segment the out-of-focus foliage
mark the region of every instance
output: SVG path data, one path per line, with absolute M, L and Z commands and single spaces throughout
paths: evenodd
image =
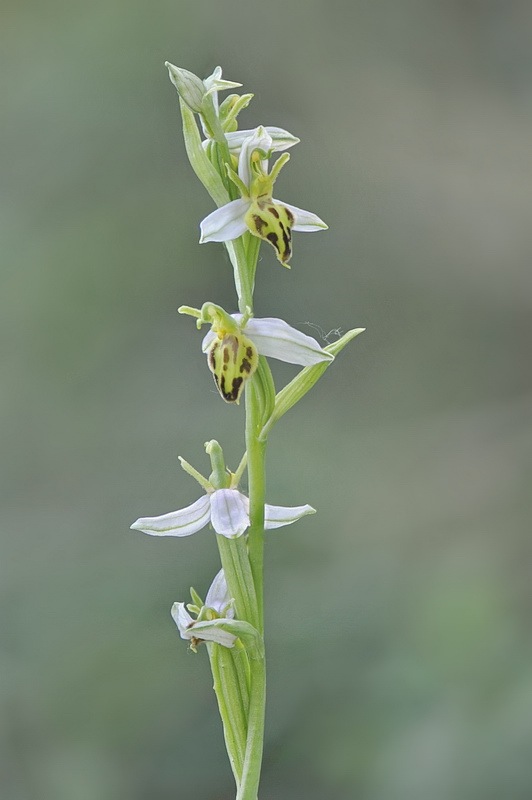
M 198 222 L 213 208 L 183 155 L 176 93 L 163 66 L 165 58 L 205 76 L 217 65 L 256 96 L 241 123 L 281 125 L 302 138 L 280 180 L 280 197 L 322 215 L 331 227 L 325 234 L 296 237 L 291 272 L 281 268 L 265 247 L 258 275 L 257 314 L 283 317 L 311 334 L 363 325 L 369 330 L 349 346 L 301 406 L 284 417 L 271 436 L 268 501 L 278 504 L 312 503 L 319 514 L 267 538 L 269 709 L 262 799 L 319 800 L 528 800 L 532 794 L 532 690 L 530 496 L 532 453 L 530 358 L 532 290 L 532 15 L 527 1 L 430 0 L 247 2 L 47 2 L 5 3 L 1 28 L 2 136 L 1 198 L 2 484 L 1 795 L 6 800 L 230 800 L 233 792 L 204 653 L 188 654 L 168 614 L 172 601 L 186 598 L 191 583 L 203 594 L 218 567 L 214 540 L 207 531 L 188 540 L 157 541 L 128 530 L 135 517 L 173 510 L 193 500 L 195 488 L 178 467 L 177 454 L 205 469 L 203 442 L 216 436 L 234 468 L 241 454 L 242 410 L 221 403 L 199 349 L 201 336 L 175 309 L 209 300 L 234 306 L 228 263 L 219 245 L 197 246 Z M 274 370 L 279 385 L 294 373 L 285 367 Z

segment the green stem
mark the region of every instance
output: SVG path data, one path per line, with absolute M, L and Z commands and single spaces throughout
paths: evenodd
M 235 599 L 237 617 L 252 623 L 262 634 L 263 628 L 263 548 L 265 481 L 264 465 L 265 443 L 259 440 L 262 422 L 257 393 L 251 381 L 246 393 L 246 442 L 248 457 L 249 494 L 250 502 L 250 525 L 247 548 L 243 537 L 232 539 L 217 535 L 222 564 L 231 596 Z M 249 659 L 249 684 L 248 680 L 247 665 L 236 674 L 240 691 L 239 706 L 249 686 L 249 707 L 247 717 L 247 737 L 240 784 L 237 780 L 237 800 L 256 800 L 260 779 L 264 733 L 266 686 L 265 659 L 261 657 Z M 219 708 L 225 725 L 230 710 Z M 228 751 L 233 765 L 233 759 L 229 748 L 232 743 L 231 737 L 228 742 Z
M 260 778 L 263 747 L 266 686 L 265 659 L 250 660 L 251 672 L 251 689 L 247 731 L 247 743 L 241 781 L 238 790 L 236 800 L 257 800 Z
M 265 453 L 266 443 L 259 438 L 263 422 L 258 394 L 254 384 L 257 379 L 253 377 L 246 389 L 246 448 L 248 456 L 248 475 L 250 527 L 248 533 L 248 549 L 257 615 L 254 623 L 258 630 L 263 634 L 263 553 L 265 486 Z M 257 800 L 263 751 L 266 692 L 266 667 L 264 657 L 250 660 L 250 690 L 246 748 L 241 782 L 237 794 L 237 800 Z M 248 309 L 253 312 L 253 290 L 260 245 L 260 240 L 248 233 L 235 242 L 234 256 L 235 281 L 239 298 L 239 309 L 243 314 Z
M 264 527 L 265 483 L 265 456 L 266 442 L 259 440 L 262 423 L 257 393 L 252 380 L 246 390 L 246 447 L 248 458 L 249 504 L 250 525 L 248 540 L 249 557 L 254 584 L 259 617 L 259 631 L 263 634 L 263 561 Z
M 248 457 L 249 507 L 250 524 L 247 547 L 243 536 L 233 540 L 217 535 L 222 564 L 230 593 L 234 599 L 238 618 L 251 623 L 263 634 L 263 556 L 265 481 L 265 453 L 266 443 L 259 438 L 263 423 L 260 400 L 252 378 L 246 390 L 246 445 Z M 263 749 L 265 709 L 265 682 L 266 678 L 264 657 L 250 658 L 244 669 L 235 662 L 235 666 L 241 667 L 237 677 L 242 698 L 249 687 L 249 707 L 247 721 L 247 734 L 241 781 L 237 791 L 237 800 L 257 800 Z M 261 240 L 247 232 L 239 239 L 225 243 L 233 268 L 240 314 L 253 313 L 253 296 L 256 268 Z M 230 163 L 227 144 L 221 130 L 215 129 L 215 137 L 221 148 L 222 161 Z
M 253 308 L 254 269 L 247 269 L 246 248 L 245 239 L 252 234 L 245 234 L 238 239 L 224 242 L 233 268 L 235 284 L 238 296 L 239 308 L 240 313 L 245 314 L 247 308 Z

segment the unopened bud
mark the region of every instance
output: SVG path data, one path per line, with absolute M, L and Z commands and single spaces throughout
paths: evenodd
M 164 62 L 169 72 L 170 79 L 176 88 L 181 98 L 192 111 L 196 113 L 201 113 L 203 106 L 203 101 L 207 91 L 203 82 L 200 78 L 193 73 L 185 69 L 177 67 L 168 62 Z

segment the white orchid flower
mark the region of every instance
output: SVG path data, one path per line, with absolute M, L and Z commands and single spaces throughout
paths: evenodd
M 190 506 L 156 517 L 139 518 L 131 525 L 131 529 L 138 530 L 153 536 L 185 537 L 193 534 L 202 529 L 210 522 L 216 533 L 230 539 L 243 535 L 250 525 L 249 514 L 249 499 L 234 487 L 209 491 Z M 291 524 L 307 515 L 315 513 L 315 509 L 308 505 L 294 507 L 274 506 L 265 504 L 265 529 L 273 529 Z
M 229 315 L 221 307 L 211 303 L 205 303 L 201 309 L 196 309 L 186 306 L 181 306 L 178 311 L 196 317 L 198 326 L 202 324 L 211 324 L 211 329 L 204 338 L 202 344 L 202 351 L 207 354 L 209 368 L 213 374 L 216 385 L 224 401 L 238 403 L 246 382 L 253 374 L 257 368 L 259 355 L 276 358 L 285 362 L 306 367 L 325 361 L 332 361 L 334 356 L 322 348 L 314 338 L 294 328 L 280 318 L 255 318 L 240 314 Z
M 159 516 L 140 518 L 131 525 L 131 529 L 139 530 L 149 535 L 180 537 L 192 535 L 203 528 L 210 522 L 216 533 L 230 539 L 242 536 L 250 525 L 249 512 L 249 499 L 237 489 L 247 462 L 247 454 L 243 457 L 236 472 L 232 473 L 226 468 L 222 449 L 216 439 L 205 443 L 205 448 L 210 457 L 212 470 L 211 476 L 207 479 L 181 457 L 179 458 L 182 468 L 199 483 L 205 492 L 196 502 L 182 509 Z M 308 505 L 296 507 L 272 506 L 265 503 L 265 529 L 272 529 L 291 524 L 306 515 L 315 513 L 315 509 Z
M 280 318 L 246 318 L 241 314 L 236 313 L 230 316 L 239 324 L 242 333 L 252 341 L 260 355 L 275 358 L 284 362 L 304 366 L 309 366 L 324 361 L 332 361 L 334 356 L 322 348 L 314 338 L 296 329 Z M 211 347 L 213 342 L 216 338 L 220 339 L 220 330 L 213 328 L 204 338 L 202 344 L 202 350 L 205 354 Z
M 198 610 L 198 615 L 195 620 L 189 612 L 185 603 L 177 602 L 172 605 L 171 612 L 172 617 L 177 626 L 182 638 L 191 642 L 191 648 L 195 651 L 197 644 L 203 641 L 210 641 L 230 648 L 234 646 L 237 636 L 221 628 L 220 624 L 234 619 L 234 612 L 223 570 L 220 570 L 213 580 L 206 597 L 204 606 Z
M 288 363 L 308 366 L 324 361 L 331 361 L 334 357 L 322 348 L 316 340 L 292 327 L 282 319 L 274 318 L 250 318 L 240 328 L 237 335 L 223 327 L 209 331 L 202 341 L 202 351 L 208 355 L 208 363 L 218 389 L 224 400 L 238 403 L 246 380 L 250 378 L 257 368 L 259 355 L 276 358 Z M 231 316 L 239 325 L 245 317 L 240 314 L 236 314 Z
M 268 160 L 275 148 L 273 138 L 262 125 L 241 142 L 238 163 L 238 175 L 229 170 L 229 176 L 241 193 L 241 198 L 231 201 L 208 215 L 200 224 L 201 232 L 200 243 L 212 241 L 222 242 L 238 238 L 248 230 L 254 235 L 270 243 L 274 248 L 280 263 L 287 267 L 291 256 L 291 240 L 292 230 L 307 232 L 317 231 L 328 227 L 317 215 L 273 198 L 272 193 L 274 183 L 281 169 L 290 157 L 287 153 L 280 157 L 268 175 Z

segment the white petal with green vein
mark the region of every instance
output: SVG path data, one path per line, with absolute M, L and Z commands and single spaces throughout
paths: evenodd
M 149 535 L 160 536 L 170 536 L 179 537 L 191 535 L 202 529 L 209 521 L 211 512 L 209 495 L 205 495 L 191 505 L 179 510 L 155 517 L 140 518 L 131 525 L 131 529 L 139 530 Z
M 238 490 L 232 489 L 223 489 L 215 491 L 210 497 L 211 507 L 211 522 L 214 529 L 217 533 L 229 538 L 235 538 L 243 534 L 249 526 L 249 519 L 244 496 Z

